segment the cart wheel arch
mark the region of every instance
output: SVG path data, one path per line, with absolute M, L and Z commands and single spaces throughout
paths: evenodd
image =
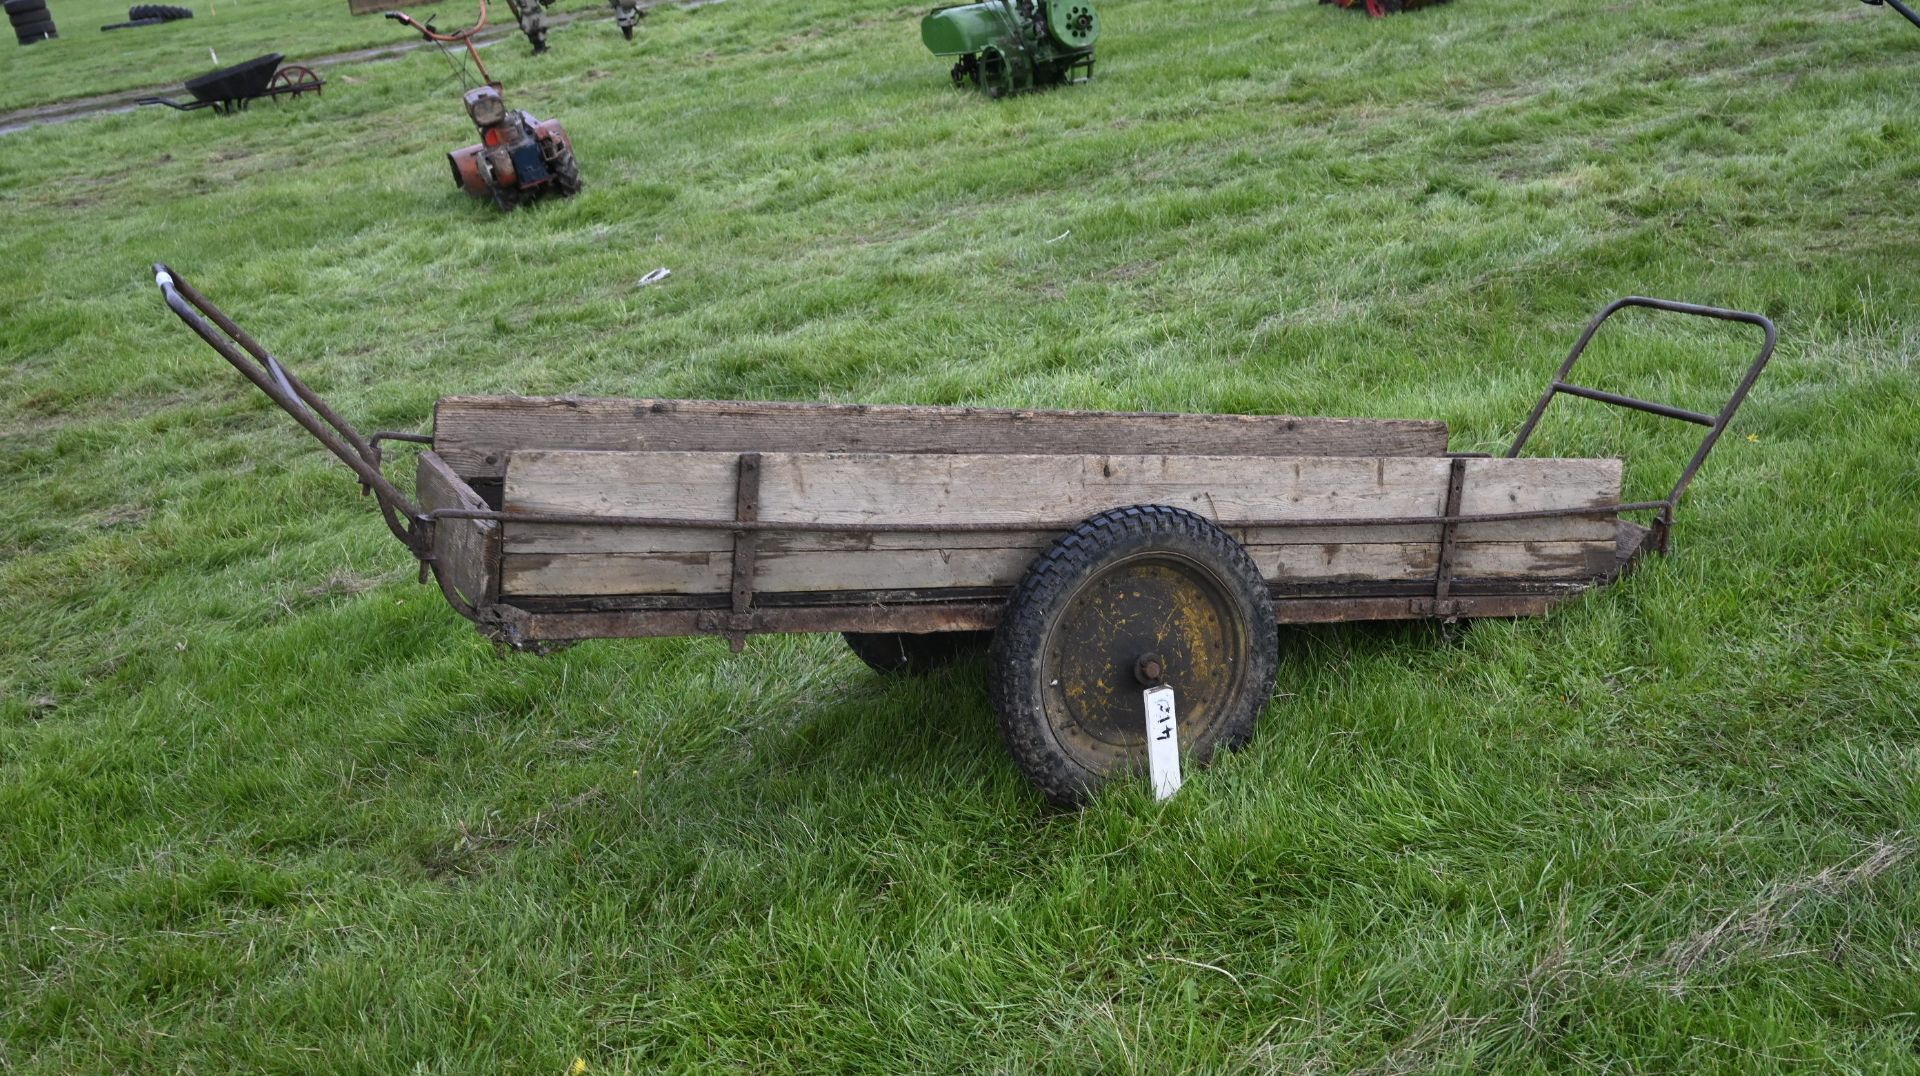
M 1217 750 L 1243 747 L 1270 698 L 1277 667 L 1277 627 L 1266 582 L 1247 550 L 1218 526 L 1191 512 L 1161 504 L 1112 509 L 1089 518 L 1036 558 L 1012 593 L 990 649 L 989 688 L 1002 737 L 1021 772 L 1057 805 L 1079 806 L 1109 780 L 1145 771 L 1146 741 L 1142 691 L 1162 682 L 1176 690 L 1183 766 L 1205 764 Z

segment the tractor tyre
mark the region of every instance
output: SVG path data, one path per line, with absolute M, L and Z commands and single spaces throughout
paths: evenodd
M 1004 742 L 1020 770 L 1048 799 L 1061 806 L 1081 806 L 1105 783 L 1146 770 L 1147 745 L 1144 688 L 1163 685 L 1175 689 L 1182 769 L 1204 765 L 1216 751 L 1244 746 L 1269 702 L 1278 662 L 1278 632 L 1267 583 L 1246 549 L 1219 527 L 1194 513 L 1160 504 L 1111 509 L 1086 520 L 1034 559 L 1011 596 L 992 642 L 988 671 L 990 697 Z
M 170 21 L 193 18 L 193 14 L 190 8 L 168 5 L 144 4 L 130 7 L 128 13 L 129 20 L 155 19 Z
M 4 9 L 9 18 L 17 24 L 33 13 L 46 11 L 46 5 L 45 0 L 5 0 Z
M 569 197 L 577 193 L 582 187 L 582 180 L 576 159 L 570 148 L 562 151 L 553 164 L 555 191 L 562 197 Z
M 991 632 L 941 632 L 926 634 L 913 634 L 889 632 L 843 632 L 843 638 L 856 656 L 877 674 L 925 675 L 984 651 L 990 642 Z

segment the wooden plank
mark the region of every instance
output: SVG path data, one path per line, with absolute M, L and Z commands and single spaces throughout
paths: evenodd
M 1285 416 L 1018 410 L 914 406 L 551 397 L 455 397 L 441 398 L 435 411 L 434 448 L 456 472 L 470 478 L 500 478 L 513 454 L 528 449 L 917 453 L 940 452 L 1040 454 L 1068 453 L 1185 454 L 1252 456 L 1439 456 L 1448 449 L 1445 423 L 1423 420 L 1314 418 Z
M 890 631 L 922 632 L 994 629 L 1000 620 L 1004 603 L 997 600 L 914 604 L 877 603 L 860 605 L 755 610 L 755 632 Z M 719 631 L 713 610 L 652 610 L 521 613 L 511 621 L 511 635 L 522 642 L 694 635 Z M 1360 597 L 1297 599 L 1275 602 L 1276 619 L 1282 623 L 1322 623 L 1431 617 L 1432 598 Z M 1535 616 L 1579 593 L 1575 588 L 1550 594 L 1458 596 L 1449 600 L 1445 616 L 1458 618 Z
M 865 522 L 955 523 L 1075 520 L 1128 503 L 1173 503 L 1218 520 L 1438 515 L 1446 504 L 1450 460 L 1408 459 L 965 455 L 763 454 L 761 519 L 850 524 Z M 755 587 L 764 593 L 1010 586 L 1055 532 L 769 533 L 762 536 Z M 566 596 L 724 593 L 731 587 L 731 531 L 517 524 L 507 525 L 502 585 L 507 594 Z M 731 520 L 737 456 L 725 453 L 534 452 L 517 453 L 505 484 L 508 510 Z M 1406 581 L 1432 578 L 1438 569 L 1440 525 L 1233 529 L 1271 580 L 1288 582 Z M 1457 572 L 1461 578 L 1579 580 L 1607 574 L 1613 563 L 1618 529 L 1611 512 L 1598 515 L 1460 525 Z M 1621 468 L 1617 460 L 1475 459 L 1466 461 L 1460 511 L 1476 513 L 1591 506 L 1617 501 Z
M 499 581 L 493 570 L 499 556 L 499 524 L 488 520 L 449 519 L 434 522 L 433 556 L 449 585 L 471 605 L 477 607 L 497 601 Z M 417 498 L 423 510 L 450 508 L 483 509 L 487 507 L 473 490 L 433 451 L 420 454 L 416 477 Z
M 1079 520 L 1111 507 L 1148 502 L 1183 507 L 1215 520 L 1439 516 L 1444 506 L 1449 461 L 1441 458 L 1261 458 L 1160 455 L 916 455 L 767 453 L 763 457 L 761 519 L 813 523 L 1017 524 Z M 731 519 L 734 454 L 669 452 L 620 453 L 535 450 L 517 453 L 506 479 L 505 505 L 516 512 L 647 516 L 683 519 Z M 1580 507 L 1617 501 L 1621 464 L 1615 459 L 1468 459 L 1461 508 L 1468 514 Z M 1542 537 L 1541 520 L 1463 524 L 1462 541 L 1534 540 Z M 1566 517 L 1558 540 L 1611 539 L 1615 529 L 1611 519 Z M 1438 540 L 1437 525 L 1417 528 L 1416 540 Z
M 732 549 L 730 534 L 717 530 L 512 523 L 503 530 L 503 550 L 509 554 L 581 554 L 602 553 L 713 552 Z M 1023 547 L 1041 549 L 1058 534 L 1010 531 L 919 533 L 845 532 L 763 532 L 760 548 L 781 552 L 873 551 Z M 1389 527 L 1351 526 L 1252 529 L 1228 526 L 1226 531 L 1243 544 L 1304 545 L 1399 542 L 1438 542 L 1439 525 Z M 1556 517 L 1507 523 L 1459 526 L 1467 538 L 1480 540 L 1595 541 L 1615 526 L 1612 515 L 1593 517 Z
M 756 558 L 756 593 L 968 587 L 1012 587 L 1042 545 L 1029 548 L 963 548 L 876 552 L 775 552 L 763 547 Z M 635 554 L 507 554 L 503 562 L 503 588 L 508 595 L 568 596 L 726 593 L 732 576 L 730 551 Z M 1438 562 L 1437 542 L 1326 545 L 1258 545 L 1247 547 L 1266 578 L 1294 582 L 1399 582 L 1432 579 Z M 1605 575 L 1614 566 L 1615 544 L 1611 542 L 1517 542 L 1461 543 L 1455 547 L 1455 570 L 1462 579 L 1583 580 Z

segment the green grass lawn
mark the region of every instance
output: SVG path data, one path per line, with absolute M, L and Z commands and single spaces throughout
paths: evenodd
M 1095 83 L 998 103 L 949 92 L 907 9 L 831 0 L 732 0 L 647 19 L 634 46 L 597 21 L 556 32 L 551 55 L 491 50 L 512 102 L 568 124 L 588 182 L 581 197 L 504 217 L 454 191 L 441 155 L 471 137 L 447 65 L 432 53 L 331 71 L 327 95 L 223 118 L 146 110 L 0 137 L 0 887 L 0 1072 L 560 1072 L 676 1069 L 1163 1072 L 1920 1070 L 1920 507 L 1920 313 L 1913 284 L 1920 244 L 1920 33 L 1888 12 L 1843 0 L 1653 4 L 1472 0 L 1377 22 L 1298 0 L 1109 0 Z M 1253 743 L 1162 805 L 1124 789 L 1071 816 L 1046 810 L 999 749 L 977 663 L 922 681 L 875 678 L 832 637 L 589 643 L 549 658 L 500 657 L 426 587 L 347 476 L 163 310 L 147 268 L 169 260 L 365 428 L 424 428 L 441 393 L 525 392 L 1170 409 L 1446 418 L 1462 451 L 1503 446 L 1586 317 L 1616 295 L 1644 293 L 1765 311 L 1783 326 L 1779 357 L 1684 506 L 1674 557 L 1539 621 L 1298 631 L 1284 635 L 1279 691 Z M 77 29 L 0 64 L 9 104 L 195 74 L 205 50 L 165 55 L 164 36 L 222 32 L 221 56 L 378 43 L 388 26 L 278 0 L 241 0 L 195 25 L 99 36 L 79 0 Z M 1752 346 L 1739 332 L 1631 315 L 1591 353 L 1589 381 L 1701 409 L 1718 405 Z M 1567 402 L 1541 432 L 1541 452 L 1626 455 L 1632 497 L 1665 489 L 1698 430 Z

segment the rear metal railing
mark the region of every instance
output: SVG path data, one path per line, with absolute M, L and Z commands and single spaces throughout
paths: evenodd
M 1658 508 L 1651 538 L 1655 549 L 1666 553 L 1678 503 L 1771 359 L 1777 343 L 1777 328 L 1765 315 L 1636 296 L 1615 300 L 1591 320 L 1535 405 L 1506 454 L 1508 459 L 1519 456 L 1555 397 L 1563 394 L 1708 427 L 1707 433 L 1663 501 L 1645 502 Z M 1739 383 L 1717 414 L 1711 415 L 1671 405 L 1610 392 L 1570 382 L 1569 376 L 1602 326 L 1619 311 L 1632 307 L 1752 325 L 1763 330 L 1764 342 Z

